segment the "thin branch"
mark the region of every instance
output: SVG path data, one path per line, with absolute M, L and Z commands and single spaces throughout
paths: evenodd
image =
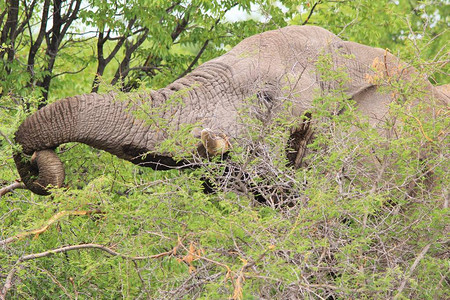
M 210 39 L 207 39 L 203 44 L 201 48 L 194 59 L 188 67 L 177 79 L 183 77 L 190 72 L 197 63 L 199 59 L 205 50 L 208 45 L 210 41 Z M 215 28 L 220 21 L 221 19 L 221 17 L 219 17 L 211 27 L 209 31 L 210 32 Z M 231 9 L 237 5 L 239 3 L 234 3 L 232 6 L 222 13 L 224 14 Z
M 317 6 L 317 5 L 321 4 L 322 0 L 320 0 L 314 4 L 311 9 L 309 13 L 309 14 L 305 20 L 302 24 L 302 25 L 306 25 L 308 22 L 314 11 Z
M 149 256 L 129 256 L 115 251 L 105 246 L 97 244 L 84 244 L 68 246 L 54 249 L 46 251 L 39 253 L 35 253 L 23 256 L 19 259 L 14 267 L 9 272 L 6 280 L 4 285 L 0 291 L 0 300 L 6 299 L 6 294 L 8 290 L 12 287 L 14 276 L 20 266 L 19 264 L 22 262 L 39 258 L 46 257 L 59 253 L 65 253 L 69 251 L 85 249 L 96 249 L 104 251 L 113 256 L 118 256 L 124 259 L 133 261 L 138 260 L 142 260 L 155 259 L 160 258 L 166 256 L 175 255 L 177 250 L 181 243 L 181 240 L 179 239 L 177 244 L 172 250 Z
M 52 74 L 52 79 L 62 75 L 70 74 L 69 75 L 77 74 L 81 72 L 86 69 L 89 65 L 90 64 L 86 64 L 85 66 L 80 69 L 76 71 L 66 71 L 53 75 Z
M 64 27 L 62 28 L 61 35 L 61 39 L 62 39 L 73 22 L 74 21 L 78 18 L 77 14 L 78 14 L 81 4 L 82 1 L 80 0 L 76 0 L 76 3 L 74 8 L 72 10 L 73 0 L 70 4 L 70 7 L 68 13 L 67 11 L 67 15 L 62 18 L 63 22 L 63 24 L 65 23 Z
M 0 134 L 12 147 L 14 144 L 8 137 L 8 136 L 1 131 L 0 130 Z
M 154 259 L 172 255 L 177 251 L 178 245 L 171 250 L 166 252 L 159 253 L 154 255 L 146 256 L 131 256 L 117 252 L 112 249 L 102 245 L 96 244 L 80 244 L 78 245 L 67 246 L 46 251 L 39 253 L 35 253 L 24 256 L 20 258 L 20 261 L 24 261 L 31 260 L 39 258 L 46 257 L 59 253 L 64 253 L 69 251 L 85 249 L 96 249 L 104 251 L 113 256 L 118 256 L 124 259 L 129 260 L 143 260 Z
M 48 276 L 49 276 L 52 281 L 59 287 L 60 287 L 63 292 L 69 299 L 73 299 L 71 295 L 70 295 L 65 287 L 61 284 L 56 277 L 47 270 L 46 269 L 38 268 L 38 270 L 39 270 Z
M 0 291 L 0 300 L 4 300 L 6 299 L 6 295 L 8 291 L 13 285 L 14 276 L 15 274 L 21 266 L 19 265 L 20 261 L 21 260 L 17 261 L 15 265 L 10 271 L 7 276 L 4 284 Z
M 147 298 L 150 299 L 151 299 L 151 296 L 148 290 L 145 286 L 145 282 L 144 279 L 143 279 L 137 263 L 134 259 L 132 262 L 133 262 L 136 272 L 141 282 L 143 290 L 147 294 Z
M 72 215 L 79 216 L 97 214 L 101 214 L 105 213 L 99 210 L 90 210 L 88 211 L 62 211 L 56 214 L 46 221 L 44 226 L 40 227 L 40 228 L 29 231 L 23 232 L 16 235 L 0 241 L 0 246 L 4 245 L 9 244 L 18 240 L 26 237 L 32 235 L 38 236 L 40 234 L 44 232 L 54 223 L 63 217 Z
M 208 38 L 204 43 L 202 47 L 194 59 L 188 67 L 177 79 L 179 79 L 189 73 L 197 63 L 199 59 L 205 50 L 208 45 L 210 41 Z
M 397 293 L 393 299 L 398 299 L 401 295 L 401 294 L 405 287 L 408 280 L 411 276 L 415 269 L 419 263 L 424 257 L 428 251 L 432 244 L 431 242 L 424 247 L 420 253 L 416 258 L 414 262 L 411 266 L 407 274 L 401 283 L 397 291 Z
M 234 289 L 232 297 L 232 299 L 242 299 L 243 296 L 242 291 L 243 284 L 245 280 L 245 271 L 260 262 L 268 252 L 273 250 L 276 247 L 273 245 L 271 245 L 255 260 L 253 262 L 249 262 L 245 259 L 241 259 L 244 263 L 237 275 L 236 279 L 234 283 Z
M 29 25 L 29 21 L 31 18 L 33 14 L 34 6 L 35 8 L 37 0 L 33 0 L 29 7 L 28 8 L 25 1 L 24 4 L 24 13 L 26 17 L 25 18 L 18 27 L 16 32 L 16 36 L 17 36 L 22 33 L 25 29 L 25 26 Z
M 163 66 L 156 67 L 154 66 L 135 66 L 137 67 L 133 67 L 129 68 L 129 71 L 133 71 L 137 70 L 144 71 L 156 70 L 161 71 L 159 70 L 163 69 Z
M 0 189 L 0 197 L 1 197 L 10 192 L 12 192 L 16 189 L 27 189 L 27 188 L 24 183 L 17 181 L 15 181 L 15 182 L 7 186 Z M 1 242 L 0 240 L 0 244 L 1 246 Z

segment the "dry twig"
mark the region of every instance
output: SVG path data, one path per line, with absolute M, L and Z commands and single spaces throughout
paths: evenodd
M 62 247 L 38 253 L 35 253 L 22 256 L 17 262 L 15 266 L 11 270 L 8 275 L 4 285 L 0 291 L 0 300 L 6 299 L 6 295 L 9 289 L 13 286 L 13 282 L 14 276 L 20 266 L 22 262 L 39 258 L 46 257 L 59 253 L 64 253 L 69 251 L 85 249 L 96 249 L 104 251 L 113 256 L 118 256 L 124 259 L 133 261 L 140 260 L 144 260 L 160 258 L 166 256 L 174 255 L 180 245 L 180 239 L 178 243 L 172 250 L 153 255 L 147 256 L 131 256 L 117 252 L 110 248 L 102 245 L 96 244 L 82 244 Z

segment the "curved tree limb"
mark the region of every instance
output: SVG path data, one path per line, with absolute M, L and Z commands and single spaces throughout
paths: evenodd
M 9 185 L 2 188 L 0 188 L 0 197 L 1 197 L 10 192 L 11 192 L 16 189 L 27 189 L 27 188 L 24 183 L 17 181 L 15 181 L 15 182 Z M 1 241 L 0 244 L 1 246 Z
M 0 300 L 5 300 L 6 298 L 7 291 L 13 286 L 14 278 L 15 273 L 21 268 L 20 263 L 20 261 L 17 261 L 13 268 L 10 271 L 7 276 L 4 284 L 2 288 L 1 286 L 0 293 Z
M 113 256 L 118 256 L 124 259 L 133 261 L 138 260 L 143 260 L 160 258 L 166 256 L 175 255 L 178 248 L 180 246 L 181 240 L 179 239 L 177 244 L 172 250 L 148 256 L 131 256 L 117 252 L 110 248 L 99 244 L 82 244 L 62 247 L 38 253 L 35 253 L 22 256 L 17 262 L 13 269 L 9 272 L 4 285 L 0 290 L 0 300 L 6 299 L 6 295 L 8 291 L 13 285 L 14 276 L 18 269 L 21 267 L 20 264 L 25 261 L 50 256 L 57 253 L 64 253 L 69 251 L 85 249 L 96 249 L 104 251 Z
M 424 257 L 428 251 L 432 244 L 433 243 L 430 243 L 425 246 L 416 258 L 415 260 L 408 271 L 405 277 L 401 283 L 397 291 L 397 293 L 394 297 L 393 299 L 398 299 L 401 295 L 401 294 L 405 287 L 408 281 L 415 269 L 419 263 Z
M 96 249 L 104 251 L 113 256 L 118 256 L 124 259 L 133 261 L 138 260 L 143 260 L 160 258 L 162 257 L 171 255 L 175 253 L 178 245 L 173 248 L 172 250 L 148 256 L 131 256 L 117 252 L 112 249 L 105 246 L 99 244 L 95 244 L 91 243 L 92 244 L 83 244 L 68 246 L 63 247 L 50 250 L 39 253 L 35 253 L 23 256 L 20 258 L 20 262 L 40 258 L 50 256 L 54 254 L 60 253 L 64 253 L 69 251 L 85 249 Z

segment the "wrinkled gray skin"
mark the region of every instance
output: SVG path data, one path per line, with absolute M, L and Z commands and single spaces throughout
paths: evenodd
M 47 106 L 26 119 L 17 131 L 15 141 L 22 146 L 23 153 L 17 153 L 14 158 L 22 180 L 30 190 L 38 194 L 47 194 L 46 185 L 62 186 L 64 178 L 63 166 L 53 150 L 58 145 L 69 142 L 80 142 L 109 152 L 121 158 L 160 170 L 181 166 L 187 162 L 173 160 L 170 153 L 157 153 L 158 145 L 170 135 L 156 124 L 162 117 L 173 130 L 184 124 L 199 124 L 203 128 L 226 134 L 232 142 L 246 127 L 239 120 L 239 110 L 245 106 L 248 98 L 256 94 L 265 95 L 261 101 L 269 101 L 273 107 L 288 98 L 293 102 L 292 117 L 301 116 L 306 109 L 310 108 L 314 93 L 319 89 L 328 89 L 333 87 L 320 81 L 314 65 L 319 54 L 328 53 L 332 55 L 335 66 L 343 67 L 352 80 L 346 85 L 348 97 L 356 100 L 359 109 L 369 117 L 373 125 L 382 120 L 387 111 L 387 104 L 391 101 L 390 96 L 377 93 L 375 86 L 368 82 L 367 75 L 372 73 L 370 68 L 376 57 L 383 61 L 389 70 L 395 69 L 399 62 L 396 58 L 383 50 L 345 41 L 324 29 L 312 26 L 292 26 L 252 36 L 244 40 L 226 54 L 203 64 L 184 77 L 177 80 L 165 88 L 145 94 L 134 94 L 124 95 L 134 101 L 138 100 L 156 109 L 173 97 L 174 92 L 181 91 L 183 104 L 173 105 L 157 117 L 152 127 L 132 116 L 127 108 L 128 102 L 113 100 L 119 96 L 91 94 L 67 98 Z M 432 95 L 442 99 L 446 97 L 440 92 L 431 86 L 427 87 Z M 138 155 L 148 153 L 143 160 Z M 404 75 L 408 78 L 409 71 L 405 70 Z

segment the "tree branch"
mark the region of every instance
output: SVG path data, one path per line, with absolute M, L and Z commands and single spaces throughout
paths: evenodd
M 114 85 L 120 80 L 123 82 L 123 80 L 128 74 L 130 70 L 129 67 L 131 59 L 131 57 L 135 50 L 146 40 L 149 29 L 145 28 L 144 32 L 142 34 L 135 43 L 129 44 L 125 43 L 125 49 L 126 47 L 125 55 L 116 72 L 113 79 L 112 78 L 111 84 Z
M 89 65 L 90 64 L 86 64 L 85 66 L 80 69 L 76 71 L 66 71 L 56 74 L 52 75 L 52 79 L 62 75 L 70 74 L 69 75 L 77 74 L 81 72 L 86 69 Z
M 203 44 L 201 48 L 194 59 L 188 67 L 177 79 L 183 77 L 190 72 L 197 63 L 199 59 L 205 50 L 208 45 L 210 41 L 210 39 L 207 39 Z M 220 22 L 221 18 L 220 16 L 211 27 L 209 31 L 211 32 L 217 25 Z M 234 7 L 239 3 L 234 3 L 231 7 L 222 13 L 224 14 L 230 10 L 230 9 Z
M 6 295 L 8 291 L 13 285 L 14 276 L 18 269 L 22 267 L 19 265 L 20 261 L 21 260 L 17 261 L 15 265 L 10 271 L 7 276 L 4 284 L 0 291 L 0 300 L 4 300 L 6 299 Z
M 411 276 L 415 269 L 419 263 L 424 257 L 428 251 L 432 244 L 431 242 L 424 247 L 420 253 L 416 258 L 414 262 L 411 266 L 402 282 L 401 283 L 397 291 L 397 293 L 394 297 L 393 299 L 398 299 L 401 295 L 401 294 L 405 287 L 408 280 Z
M 197 63 L 199 59 L 205 50 L 208 45 L 210 41 L 208 38 L 204 43 L 199 51 L 196 56 L 188 67 L 177 79 L 183 77 L 190 72 Z
M 31 260 L 39 258 L 46 257 L 59 253 L 64 253 L 69 251 L 85 249 L 96 249 L 104 251 L 113 256 L 118 256 L 124 259 L 129 260 L 144 260 L 160 258 L 166 256 L 173 255 L 178 247 L 178 245 L 171 250 L 166 252 L 159 253 L 154 255 L 146 256 L 131 256 L 127 255 L 117 252 L 112 249 L 102 245 L 96 244 L 80 244 L 78 245 L 67 246 L 46 251 L 39 253 L 35 253 L 24 256 L 20 258 L 21 263 L 23 261 Z
M 62 247 L 38 253 L 31 254 L 22 256 L 8 274 L 7 278 L 4 285 L 0 291 L 0 300 L 6 299 L 6 294 L 8 290 L 12 287 L 12 283 L 16 272 L 19 267 L 20 269 L 20 263 L 29 260 L 50 256 L 54 254 L 61 253 L 65 253 L 69 251 L 87 249 L 96 249 L 104 251 L 113 256 L 118 256 L 124 259 L 133 261 L 138 260 L 142 260 L 155 259 L 160 258 L 166 256 L 175 255 L 177 250 L 181 243 L 179 239 L 177 244 L 172 250 L 153 255 L 147 256 L 130 256 L 117 252 L 112 249 L 102 245 L 96 244 L 82 244 Z
M 10 192 L 11 192 L 16 189 L 27 189 L 27 188 L 24 183 L 17 181 L 15 181 L 15 182 L 7 186 L 0 189 L 0 197 L 1 197 Z M 1 242 L 0 240 L 0 246 L 1 244 L 2 240 Z
M 46 220 L 45 225 L 37 229 L 20 233 L 12 237 L 0 241 L 0 246 L 1 246 L 12 243 L 18 240 L 26 237 L 32 235 L 38 236 L 40 234 L 44 232 L 54 223 L 60 219 L 66 216 L 73 215 L 77 216 L 97 214 L 101 214 L 105 213 L 99 210 L 90 210 L 88 211 L 62 211 L 58 213 L 53 216 L 47 221 Z
M 24 10 L 25 18 L 18 27 L 17 31 L 16 32 L 16 36 L 20 34 L 25 30 L 25 26 L 29 25 L 29 21 L 31 18 L 32 17 L 34 8 L 36 4 L 36 0 L 33 0 L 31 4 L 28 9 L 25 0 L 24 3 L 25 8 Z
M 309 13 L 309 14 L 305 20 L 302 24 L 302 25 L 306 25 L 308 22 L 314 11 L 317 6 L 317 5 L 321 4 L 322 0 L 320 0 L 314 4 L 311 9 Z

